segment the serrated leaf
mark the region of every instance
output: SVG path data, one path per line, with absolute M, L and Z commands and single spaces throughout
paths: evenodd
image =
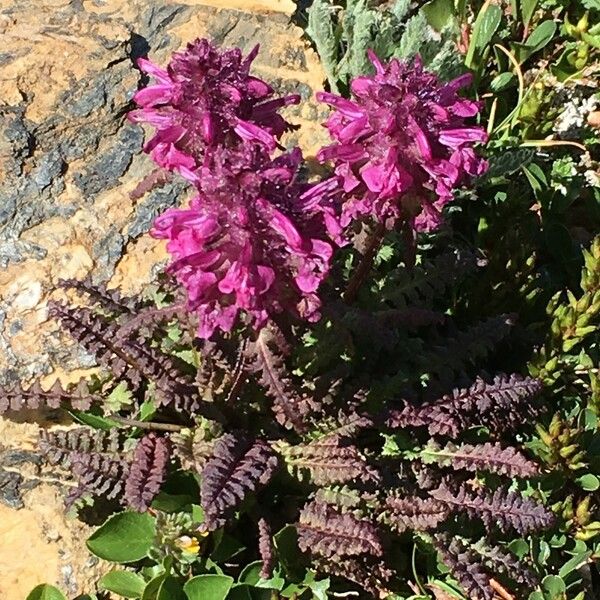
M 329 0 L 315 0 L 308 10 L 308 24 L 306 32 L 314 42 L 332 91 L 338 92 L 336 68 L 338 61 L 338 47 L 339 41 L 336 32 L 335 16 L 333 6 Z
M 117 413 L 124 408 L 132 405 L 133 401 L 133 397 L 132 392 L 128 389 L 126 381 L 122 381 L 112 390 L 105 400 L 106 407 L 112 412 Z
M 402 21 L 409 11 L 411 2 L 410 0 L 396 0 L 389 10 L 399 21 Z
M 344 34 L 347 44 L 347 49 L 338 66 L 338 73 L 341 79 L 346 79 L 370 72 L 372 68 L 366 52 L 372 47 L 375 32 L 379 23 L 379 13 L 369 8 L 367 0 L 359 0 L 355 3 L 349 3 L 343 19 Z
M 428 38 L 428 27 L 427 19 L 424 13 L 419 12 L 408 20 L 407 22 L 398 47 L 394 55 L 396 58 L 406 59 L 414 57 Z

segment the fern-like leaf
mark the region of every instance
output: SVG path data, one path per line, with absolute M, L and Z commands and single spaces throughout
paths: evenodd
M 350 513 L 340 513 L 333 506 L 312 501 L 301 510 L 299 521 L 296 525 L 299 546 L 303 551 L 329 558 L 334 557 L 354 556 L 364 554 L 381 557 L 383 550 L 377 527 L 370 521 L 358 518 Z
M 435 401 L 416 406 L 406 403 L 402 410 L 392 411 L 389 421 L 390 426 L 400 428 L 426 426 L 431 435 L 444 435 L 455 438 L 461 432 L 470 427 L 483 425 L 495 431 L 511 431 L 521 426 L 524 420 L 534 417 L 541 411 L 534 400 L 543 387 L 538 379 L 516 375 L 497 375 L 491 383 L 479 377 L 470 388 L 458 389 Z
M 451 511 L 445 503 L 432 498 L 423 498 L 416 496 L 406 496 L 398 494 L 392 494 L 386 498 L 383 506 L 384 510 L 378 519 L 399 533 L 412 529 L 419 531 L 434 529 L 450 515 Z
M 471 517 L 481 519 L 488 531 L 494 531 L 496 527 L 505 532 L 514 530 L 522 535 L 535 531 L 547 528 L 554 522 L 553 514 L 542 505 L 513 491 L 509 491 L 503 487 L 498 487 L 492 492 L 485 489 L 471 490 L 464 483 L 455 490 L 450 489 L 446 483 L 442 483 L 438 488 L 429 492 L 432 497 L 444 503 L 455 512 L 463 511 Z
M 352 582 L 361 587 L 373 598 L 387 598 L 390 594 L 389 587 L 387 583 L 393 576 L 394 572 L 382 562 L 374 560 L 370 557 L 361 557 L 345 558 L 335 557 L 330 559 L 322 557 L 318 557 L 314 563 L 316 570 L 325 574 L 342 578 Z
M 308 444 L 293 446 L 280 446 L 279 448 L 290 470 L 298 476 L 300 480 L 304 479 L 303 473 L 307 472 L 310 476 L 310 480 L 317 485 L 327 485 L 339 483 L 345 483 L 357 479 L 376 482 L 380 477 L 376 470 L 369 465 L 354 445 L 341 445 L 337 437 L 328 437 Z
M 299 432 L 306 431 L 305 419 L 310 409 L 309 402 L 296 390 L 286 369 L 283 358 L 271 348 L 280 345 L 277 334 L 271 329 L 264 328 L 258 335 L 257 339 L 249 344 L 246 351 L 248 358 L 248 368 L 252 371 L 260 374 L 259 382 L 265 389 L 267 393 L 273 400 L 273 410 L 278 422 L 288 428 L 292 428 Z
M 449 567 L 453 575 L 459 582 L 472 600 L 493 600 L 494 596 L 493 590 L 490 585 L 490 577 L 481 564 L 477 555 L 471 550 L 463 545 L 456 537 L 452 539 L 445 535 L 439 534 L 434 537 L 434 545 L 440 554 L 444 563 Z
M 536 575 L 516 558 L 513 554 L 483 537 L 475 543 L 471 543 L 466 540 L 459 540 L 468 545 L 480 556 L 480 559 L 491 573 L 499 573 L 507 576 L 516 582 L 531 588 L 538 584 L 538 579 Z
M 38 409 L 42 407 L 55 408 L 73 408 L 77 410 L 88 410 L 92 404 L 97 404 L 101 401 L 100 397 L 89 392 L 84 381 L 66 390 L 58 380 L 49 389 L 44 390 L 38 380 L 25 389 L 17 385 L 9 387 L 0 387 L 0 415 L 8 411 L 18 411 L 26 409 Z
M 159 490 L 166 476 L 170 455 L 170 445 L 168 440 L 151 433 L 142 438 L 136 446 L 125 486 L 125 499 L 129 506 L 140 512 L 146 511 Z
M 538 475 L 538 466 L 513 447 L 503 447 L 500 443 L 468 444 L 456 445 L 450 442 L 442 448 L 434 442 L 430 442 L 420 453 L 420 459 L 427 464 L 435 463 L 441 466 L 447 466 L 457 470 L 477 471 L 482 470 L 512 477 L 531 477 Z
M 261 579 L 270 579 L 273 574 L 274 563 L 275 559 L 272 535 L 270 526 L 264 518 L 260 518 L 258 523 L 259 543 L 259 552 L 262 562 L 260 574 Z
M 89 277 L 82 280 L 70 279 L 63 279 L 58 282 L 59 287 L 65 289 L 75 290 L 89 299 L 93 305 L 116 314 L 135 314 L 143 305 L 138 299 L 131 297 L 124 297 L 115 289 L 108 290 L 105 284 L 94 284 Z
M 254 491 L 268 482 L 278 467 L 278 458 L 268 444 L 263 440 L 225 434 L 215 444 L 212 457 L 206 464 L 202 472 L 201 495 L 201 503 L 205 516 L 206 529 L 212 530 L 224 525 L 228 516 L 238 507 L 248 493 Z
M 50 431 L 42 429 L 39 433 L 38 447 L 41 453 L 50 464 L 68 467 L 76 460 L 81 460 L 81 457 L 89 454 L 106 456 L 106 458 L 117 459 L 123 452 L 123 441 L 118 429 L 104 430 L 92 430 L 86 427 L 80 427 L 71 429 Z
M 72 472 L 78 482 L 78 487 L 69 493 L 66 499 L 67 507 L 75 501 L 85 495 L 102 496 L 109 500 L 122 498 L 129 468 L 128 462 L 120 458 L 112 458 L 105 455 L 94 453 L 73 453 L 70 458 Z

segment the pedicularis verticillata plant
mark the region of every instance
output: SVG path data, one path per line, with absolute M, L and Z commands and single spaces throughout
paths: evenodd
M 538 491 L 540 467 L 515 445 L 525 422 L 540 414 L 541 381 L 516 374 L 487 375 L 496 343 L 508 349 L 515 316 L 503 315 L 472 324 L 460 316 L 461 283 L 479 267 L 473 255 L 433 237 L 415 265 L 415 232 L 436 230 L 456 189 L 487 168 L 474 145 L 487 139 L 483 128 L 475 123 L 480 105 L 457 94 L 470 83 L 467 75 L 443 84 L 418 61 L 383 63 L 371 53 L 375 73 L 351 81 L 351 100 L 323 92 L 318 98 L 335 108 L 325 125 L 334 141 L 317 155 L 334 168 L 322 179 L 305 179 L 301 150 L 284 151 L 281 137 L 292 126 L 277 112 L 300 97 L 275 98 L 271 86 L 249 73 L 257 48 L 245 59 L 238 49 L 221 50 L 199 39 L 174 56 L 165 70 L 143 59 L 138 65 L 156 81 L 136 94 L 131 120 L 148 123 L 156 130 L 144 148 L 161 168 L 179 173 L 197 189 L 188 207 L 171 209 L 157 218 L 151 234 L 166 241 L 172 260 L 152 300 L 128 298 L 85 282 L 63 282 L 87 298 L 86 306 L 53 305 L 52 313 L 72 336 L 96 356 L 105 373 L 73 389 L 13 389 L 4 391 L 4 409 L 38 405 L 67 406 L 88 428 L 42 434 L 40 446 L 50 462 L 68 465 L 77 484 L 68 496 L 71 504 L 96 495 L 126 505 L 132 511 L 113 516 L 88 542 L 96 555 L 119 562 L 146 561 L 136 578 L 140 597 L 218 600 L 226 598 L 324 597 L 327 589 L 368 597 L 421 594 L 459 583 L 470 598 L 493 599 L 496 590 L 535 588 L 538 574 L 507 545 L 513 535 L 526 536 L 551 527 L 555 520 Z M 422 581 L 424 567 L 439 560 L 451 570 L 446 580 Z M 121 546 L 113 541 L 116 530 L 138 541 Z M 119 582 L 107 575 L 103 587 L 118 591 Z

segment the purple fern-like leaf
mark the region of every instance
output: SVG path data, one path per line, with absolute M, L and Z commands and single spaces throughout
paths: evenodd
M 253 492 L 268 482 L 278 467 L 278 458 L 271 448 L 264 440 L 252 439 L 242 435 L 224 434 L 215 444 L 212 456 L 206 464 L 202 472 L 201 495 L 201 503 L 205 516 L 205 525 L 208 530 L 213 530 L 225 524 L 227 518 L 241 503 L 249 492 Z
M 480 518 L 488 530 L 493 532 L 497 527 L 502 531 L 514 530 L 522 535 L 546 528 L 552 525 L 554 521 L 553 514 L 542 505 L 529 498 L 525 498 L 516 492 L 510 491 L 503 487 L 498 487 L 492 492 L 486 489 L 473 490 L 468 488 L 466 484 L 461 484 L 456 490 L 451 489 L 446 483 L 442 483 L 438 488 L 429 492 L 432 497 L 444 503 L 455 512 L 465 511 L 471 518 Z
M 159 491 L 161 486 L 165 479 L 170 458 L 170 444 L 168 440 L 151 433 L 142 438 L 136 446 L 125 486 L 125 499 L 129 506 L 138 511 L 143 512 L 148 509 L 152 501 Z
M 356 517 L 349 512 L 343 513 L 338 512 L 332 505 L 312 501 L 301 510 L 299 521 L 296 525 L 299 546 L 303 551 L 322 556 L 326 558 L 354 556 L 365 554 L 379 557 L 384 552 L 377 527 L 370 521 Z

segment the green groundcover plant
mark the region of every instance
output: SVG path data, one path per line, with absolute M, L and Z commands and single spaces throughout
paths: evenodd
M 40 432 L 39 451 L 71 480 L 66 507 L 99 526 L 86 543 L 91 553 L 116 565 L 83 600 L 108 596 L 160 600 L 377 598 L 590 599 L 599 586 L 600 522 L 598 515 L 600 381 L 597 368 L 600 301 L 600 237 L 596 237 L 600 194 L 595 172 L 594 86 L 598 5 L 567 2 L 456 3 L 440 0 L 425 3 L 315 0 L 298 18 L 314 42 L 327 73 L 329 90 L 316 95 L 333 110 L 325 124 L 332 141 L 316 155 L 326 168 L 311 175 L 298 148 L 284 148 L 285 107 L 300 102 L 299 96 L 278 97 L 269 84 L 250 74 L 255 52 L 216 48 L 209 40 L 194 40 L 164 68 L 140 58 L 138 66 L 153 82 L 137 92 L 130 119 L 153 128 L 145 148 L 157 167 L 134 192 L 141 195 L 177 174 L 197 192 L 188 206 L 168 210 L 154 221 L 152 236 L 166 240 L 171 259 L 159 281 L 141 297 L 129 297 L 86 281 L 62 281 L 72 303 L 54 302 L 50 312 L 67 333 L 98 359 L 99 373 L 73 386 L 6 388 L 0 395 L 0 413 L 42 406 L 65 409 L 80 426 Z M 65 599 L 59 590 L 43 584 L 28 599 Z

